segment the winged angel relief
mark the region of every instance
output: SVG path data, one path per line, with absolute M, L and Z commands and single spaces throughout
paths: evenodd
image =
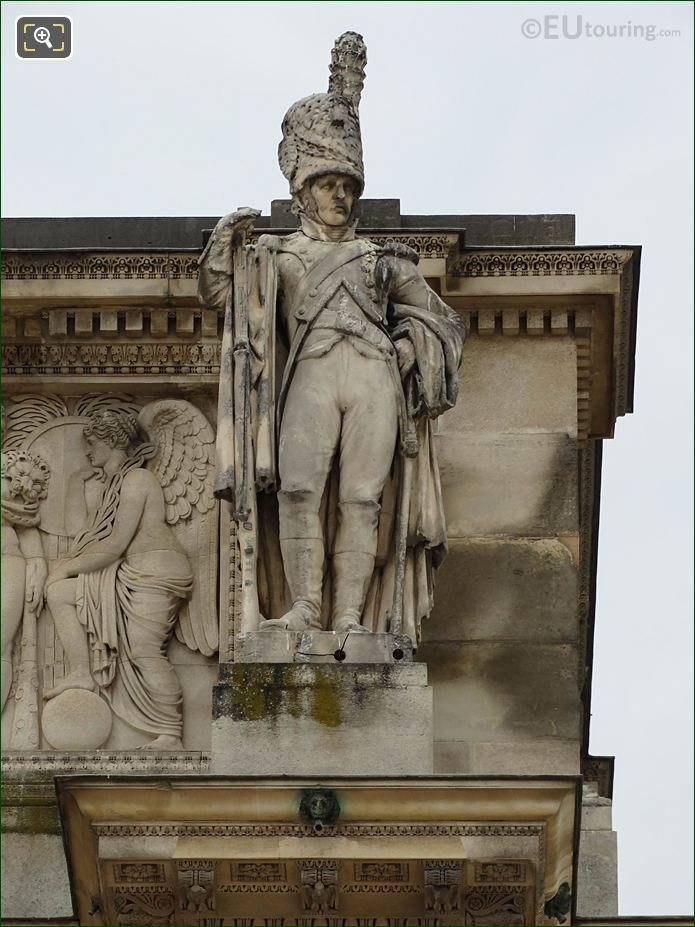
M 64 536 L 71 539 L 65 554 L 52 561 L 45 585 L 46 601 L 69 663 L 69 671 L 43 694 L 47 701 L 70 689 L 98 690 L 119 718 L 153 738 L 146 746 L 152 749 L 182 749 L 182 688 L 166 652 L 173 633 L 191 649 L 210 656 L 217 650 L 216 576 L 217 511 L 212 492 L 214 433 L 204 414 L 184 400 L 154 400 L 138 411 L 132 403 L 114 401 L 114 397 L 88 397 L 76 415 L 62 418 L 64 424 L 78 425 L 87 465 L 74 470 L 64 481 Z M 54 419 L 43 428 L 51 427 L 61 422 Z

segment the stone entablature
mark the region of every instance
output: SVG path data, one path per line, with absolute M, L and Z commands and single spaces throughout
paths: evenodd
M 154 778 L 147 783 L 96 779 L 63 780 L 58 784 L 81 924 L 149 924 L 157 913 L 164 924 L 266 925 L 269 917 L 285 924 L 338 924 L 403 925 L 496 923 L 549 925 L 568 922 L 571 904 L 577 781 L 564 779 L 515 782 L 450 779 L 322 780 L 320 787 L 305 778 L 278 783 L 255 779 L 228 781 Z
M 218 312 L 197 305 L 197 250 L 173 252 L 6 252 L 3 261 L 3 373 L 15 377 L 42 376 L 152 377 L 196 375 L 201 383 L 216 384 L 219 375 L 221 319 Z M 417 251 L 424 276 L 463 317 L 471 336 L 569 336 L 577 347 L 577 432 L 579 441 L 612 435 L 615 419 L 631 410 L 635 319 L 634 284 L 639 258 L 636 248 L 461 249 L 460 235 L 452 232 L 383 232 L 368 230 L 363 234 L 381 244 L 392 239 Z

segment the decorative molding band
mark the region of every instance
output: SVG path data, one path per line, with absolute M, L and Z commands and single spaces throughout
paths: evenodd
M 54 280 L 174 280 L 198 279 L 198 252 L 124 252 L 120 253 L 98 252 L 61 252 L 41 253 L 35 252 L 7 253 L 2 257 L 1 276 L 5 281 Z M 424 259 L 448 259 L 459 252 L 459 233 L 394 233 L 371 233 L 363 235 L 381 246 L 392 240 L 412 248 Z M 251 237 L 252 241 L 265 232 L 259 231 Z
M 81 375 L 100 374 L 105 375 L 218 374 L 220 365 L 220 343 L 190 344 L 163 344 L 159 343 L 137 344 L 124 342 L 117 344 L 92 343 L 16 344 L 3 344 L 2 349 L 2 373 L 13 375 L 19 374 L 44 375 Z
M 101 751 L 87 753 L 49 752 L 28 753 L 6 752 L 2 754 L 1 767 L 3 777 L 22 778 L 39 774 L 43 778 L 51 778 L 55 775 L 78 773 L 111 774 L 149 773 L 158 775 L 174 773 L 208 773 L 211 756 L 201 752 L 151 753 L 133 750 L 121 752 L 113 751 L 109 752 Z
M 408 247 L 417 252 L 421 259 L 452 259 L 460 253 L 460 234 L 456 232 L 433 233 L 427 232 L 418 233 L 412 232 L 369 233 L 365 231 L 364 237 L 382 246 L 392 241 Z
M 619 275 L 631 255 L 631 251 L 611 248 L 586 250 L 561 249 L 550 252 L 542 249 L 510 250 L 468 250 L 459 255 L 459 233 L 403 232 L 376 233 L 364 235 L 379 245 L 394 241 L 412 248 L 424 259 L 452 259 L 450 274 L 465 277 L 603 275 Z M 7 253 L 3 256 L 1 274 L 5 281 L 32 280 L 177 280 L 196 279 L 198 274 L 197 252 L 58 252 L 43 253 L 35 252 Z
M 603 275 L 619 275 L 632 252 L 620 250 L 610 249 L 580 251 L 574 250 L 547 251 L 535 249 L 502 251 L 497 250 L 465 252 L 454 264 L 451 271 L 452 275 L 466 277 L 543 276 Z
M 194 837 L 206 836 L 221 837 L 251 837 L 255 836 L 292 837 L 377 837 L 392 836 L 425 837 L 437 836 L 522 837 L 544 838 L 545 825 L 480 824 L 467 823 L 377 824 L 351 823 L 324 825 L 319 835 L 312 824 L 274 823 L 239 823 L 229 824 L 215 823 L 177 824 L 159 823 L 128 823 L 124 824 L 98 823 L 92 826 L 92 831 L 99 837 L 157 837 L 161 836 Z
M 156 253 L 150 252 L 134 252 L 116 253 L 54 252 L 48 253 L 25 252 L 5 254 L 2 259 L 1 275 L 3 280 L 74 280 L 87 279 L 100 280 L 175 279 L 198 279 L 197 253 L 183 252 Z

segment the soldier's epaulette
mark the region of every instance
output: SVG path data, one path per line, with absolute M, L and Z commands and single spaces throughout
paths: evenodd
M 284 239 L 280 236 L 268 234 L 263 234 L 258 237 L 257 243 L 257 247 L 261 249 L 267 249 L 270 251 L 278 251 Z
M 381 247 L 382 254 L 390 255 L 407 260 L 416 265 L 419 263 L 419 253 L 412 248 L 400 242 L 392 240 L 387 240 Z

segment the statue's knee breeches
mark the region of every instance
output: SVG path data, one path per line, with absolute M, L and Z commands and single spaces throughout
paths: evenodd
M 278 458 L 281 489 L 287 493 L 304 492 L 322 494 L 339 440 L 341 427 L 341 412 L 335 392 L 335 373 L 333 359 L 330 355 L 298 362 L 288 393 L 282 418 L 279 439 Z

